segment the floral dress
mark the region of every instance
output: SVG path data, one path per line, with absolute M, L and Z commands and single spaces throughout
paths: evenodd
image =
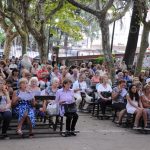
M 17 96 L 21 99 L 18 103 L 14 111 L 16 114 L 17 117 L 18 115 L 18 122 L 20 122 L 24 116 L 25 114 L 26 112 L 27 114 L 27 115 L 29 118 L 31 122 L 33 128 L 35 125 L 35 111 L 32 105 L 32 102 L 34 98 L 34 94 L 33 96 L 32 92 L 23 92 L 18 90 L 17 92 Z

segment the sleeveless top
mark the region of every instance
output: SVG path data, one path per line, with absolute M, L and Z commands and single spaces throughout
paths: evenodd
M 6 107 L 7 103 L 7 99 L 6 96 L 0 96 L 0 108 L 2 108 Z M 10 111 L 9 107 L 8 109 L 4 110 L 6 111 Z

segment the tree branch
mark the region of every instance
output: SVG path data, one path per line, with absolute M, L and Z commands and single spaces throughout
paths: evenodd
M 77 7 L 84 10 L 85 11 L 94 15 L 95 17 L 96 15 L 99 19 L 100 15 L 100 11 L 95 10 L 90 8 L 89 7 L 79 3 L 74 0 L 67 0 L 68 2 Z
M 104 12 L 108 12 L 106 11 L 113 6 L 113 4 L 114 0 L 109 0 L 105 6 L 104 7 L 102 11 Z
M 59 10 L 63 7 L 64 1 L 65 0 L 60 0 L 56 8 L 53 9 L 47 16 L 44 22 L 45 22 L 49 19 Z
M 118 20 L 122 18 L 129 9 L 129 8 L 131 5 L 131 0 L 128 0 L 128 1 L 122 12 L 118 12 L 118 14 L 116 14 L 116 16 L 109 20 L 108 19 L 108 24 L 114 23 L 113 22 Z
M 96 10 L 101 10 L 100 5 L 100 4 L 99 0 L 96 0 L 95 6 L 96 4 Z

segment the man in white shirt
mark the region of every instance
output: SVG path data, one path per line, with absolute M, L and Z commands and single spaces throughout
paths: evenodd
M 82 74 L 79 75 L 79 80 L 78 80 L 73 83 L 74 96 L 76 99 L 76 103 L 78 111 L 79 109 L 80 104 L 82 101 L 81 92 L 85 93 L 85 101 L 88 102 L 84 105 L 83 109 L 87 109 L 87 108 L 89 104 L 87 103 L 91 102 L 92 97 L 88 96 L 86 92 L 87 88 L 87 85 L 85 81 L 84 82 L 84 78 Z

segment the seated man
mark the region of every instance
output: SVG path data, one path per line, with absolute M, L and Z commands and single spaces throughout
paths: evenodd
M 115 123 L 120 124 L 122 123 L 122 119 L 126 111 L 126 104 L 124 100 L 126 96 L 127 92 L 126 88 L 125 90 L 126 85 L 126 81 L 125 80 L 121 80 L 118 82 L 118 86 L 113 89 L 112 94 L 112 107 L 113 107 L 115 111 L 119 112 L 118 115 L 118 121 Z
M 84 82 L 84 78 L 83 74 L 80 74 L 79 76 L 79 80 L 78 80 L 73 83 L 74 97 L 76 98 L 76 102 L 77 108 L 79 111 L 79 107 L 82 100 L 81 93 L 85 93 L 85 100 L 87 103 L 85 104 L 83 109 L 87 109 L 87 108 L 89 104 L 86 104 L 90 102 L 91 102 L 92 97 L 88 96 L 87 92 L 86 94 L 87 86 L 87 85 L 85 81 Z

